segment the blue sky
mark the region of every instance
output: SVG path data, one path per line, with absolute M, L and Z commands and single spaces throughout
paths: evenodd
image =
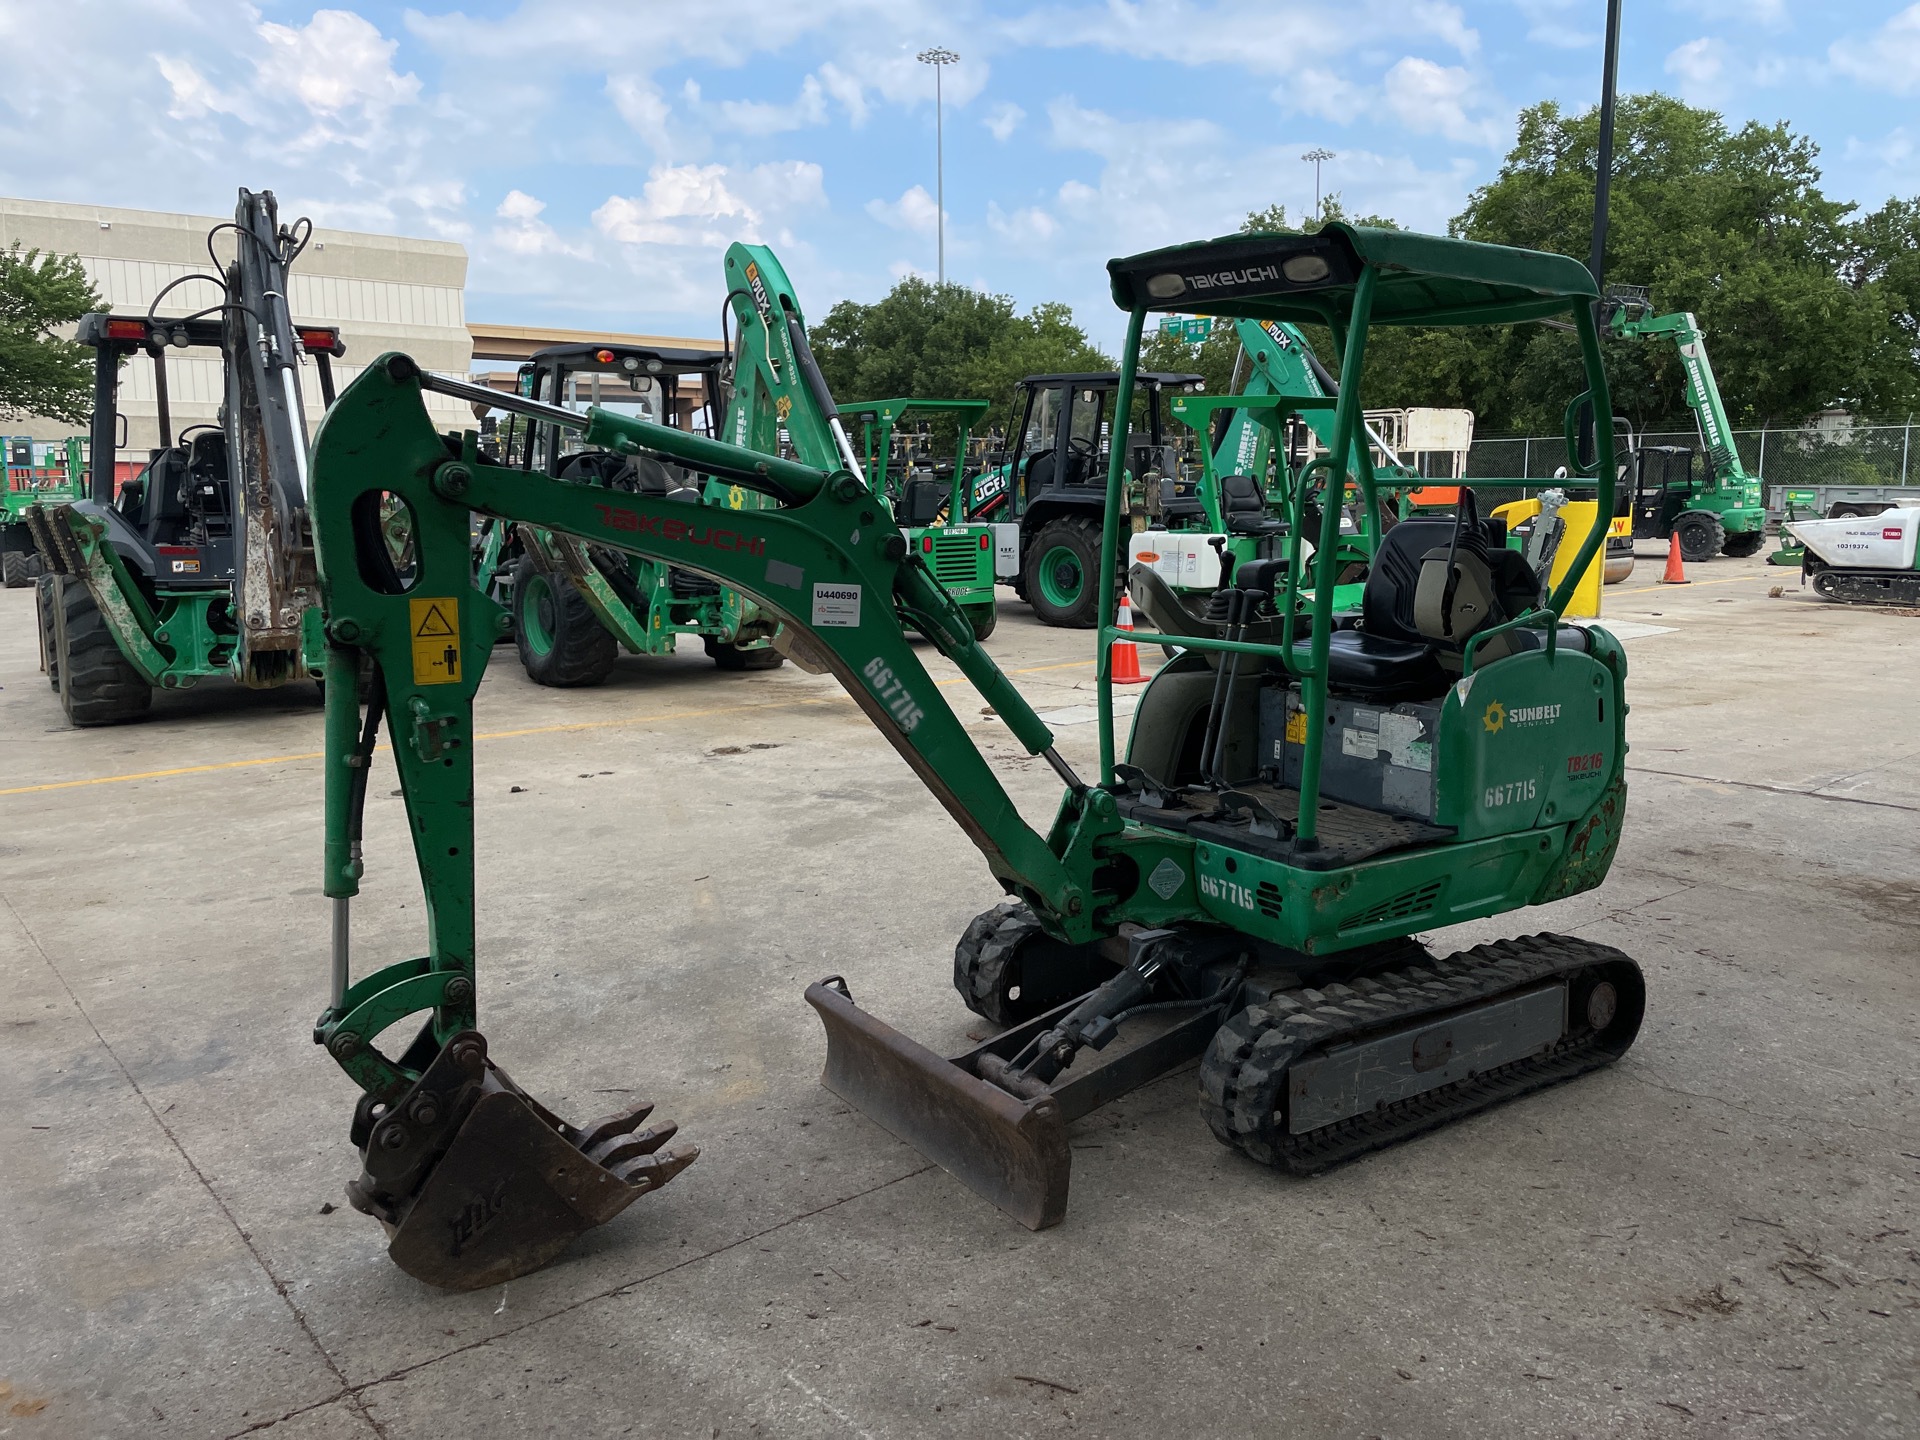
M 1353 207 L 1437 230 L 1497 168 L 1519 107 L 1547 97 L 1582 106 L 1597 95 L 1602 0 L 1044 0 L 616 0 L 484 0 L 455 8 L 372 3 L 332 9 L 284 0 L 0 0 L 0 52 L 12 57 L 0 102 L 0 194 L 222 213 L 238 184 L 276 189 L 286 209 L 334 226 L 456 239 L 470 250 L 469 316 L 493 321 L 708 334 L 715 328 L 724 243 L 750 237 L 775 245 L 813 316 L 840 298 L 876 299 L 903 273 L 934 270 L 933 76 L 914 53 L 941 44 L 963 56 L 946 74 L 948 278 L 1033 301 L 1065 299 L 1099 340 L 1118 337 L 1100 266 L 1108 256 L 1232 229 L 1247 210 L 1280 201 L 1296 216 L 1312 209 L 1311 147 L 1334 150 L 1324 181 Z M 1626 0 L 1622 89 L 1662 89 L 1743 119 L 1786 120 L 1821 144 L 1829 193 L 1867 205 L 1920 193 L 1920 121 L 1905 118 L 1920 87 L 1920 5 L 1795 0 Z

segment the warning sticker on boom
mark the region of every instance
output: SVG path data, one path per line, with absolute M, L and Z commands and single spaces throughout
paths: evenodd
M 460 680 L 460 660 L 457 599 L 453 597 L 409 599 L 413 681 L 416 686 L 456 683 Z
M 816 582 L 812 588 L 811 625 L 816 628 L 856 628 L 860 625 L 861 589 L 860 584 L 828 584 Z

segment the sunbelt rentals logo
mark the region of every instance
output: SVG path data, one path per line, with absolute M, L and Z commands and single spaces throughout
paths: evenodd
M 1487 733 L 1498 733 L 1507 727 L 1526 728 L 1552 724 L 1557 721 L 1562 709 L 1561 704 L 1550 704 L 1508 707 L 1500 700 L 1493 700 L 1483 714 L 1483 727 Z

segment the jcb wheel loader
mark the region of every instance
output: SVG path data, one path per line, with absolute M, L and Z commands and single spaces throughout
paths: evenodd
M 148 712 L 153 690 L 182 688 L 222 673 L 251 688 L 269 688 L 319 676 L 323 651 L 307 505 L 307 433 L 298 366 L 317 361 L 323 398 L 333 399 L 330 359 L 345 353 L 337 328 L 294 323 L 287 304 L 287 273 L 312 231 L 306 220 L 283 228 L 272 193 L 240 190 L 234 223 L 215 228 L 236 234 L 236 255 L 220 275 L 186 275 L 169 284 L 145 315 L 94 314 L 83 318 L 77 338 L 95 352 L 95 402 L 89 448 L 90 498 L 32 505 L 23 514 L 48 573 L 37 594 L 45 666 L 72 724 L 86 726 L 131 720 Z M 136 354 L 151 362 L 162 441 L 146 466 L 116 493 L 117 396 L 121 363 Z M 215 350 L 222 357 L 224 389 L 220 423 L 171 432 L 166 357 L 171 348 Z M 189 280 L 219 287 L 220 301 L 184 319 L 152 314 L 168 291 Z
M 415 1276 L 459 1289 L 531 1270 L 694 1159 L 635 1111 L 574 1128 L 535 1103 L 493 1066 L 477 1027 L 472 700 L 504 613 L 471 583 L 468 511 L 524 522 L 706 573 L 751 595 L 783 624 L 795 657 L 833 674 L 975 843 L 1009 902 L 970 925 L 956 952 L 955 980 L 967 1005 L 1008 1028 L 960 1057 L 942 1058 L 857 1007 L 848 980 L 831 976 L 806 991 L 827 1029 L 825 1084 L 1031 1228 L 1059 1223 L 1067 1208 L 1070 1122 L 1175 1068 L 1200 1060 L 1199 1106 L 1215 1135 L 1259 1164 L 1309 1172 L 1614 1060 L 1636 1037 L 1646 998 L 1639 967 L 1618 949 L 1545 933 L 1433 956 L 1415 933 L 1553 901 L 1601 884 L 1625 817 L 1625 654 L 1604 628 L 1562 625 L 1571 579 L 1545 594 L 1525 561 L 1491 542 L 1467 491 L 1453 517 L 1399 523 L 1382 538 L 1357 615 L 1335 619 L 1338 506 L 1320 505 L 1317 546 L 1235 567 L 1217 624 L 1194 621 L 1140 700 L 1126 750 L 1118 749 L 1110 669 L 1125 459 L 1115 446 L 1106 485 L 1097 642 L 1099 772 L 1080 776 L 855 469 L 817 467 L 596 410 L 583 415 L 507 401 L 617 454 L 659 456 L 769 498 L 770 507 L 737 511 L 553 480 L 486 463 L 473 436 L 435 433 L 421 391 L 482 396 L 390 354 L 362 373 L 328 415 L 315 446 L 315 508 L 331 674 L 348 679 L 370 657 L 379 681 L 363 714 L 348 683 L 328 685 L 325 890 L 334 900 L 334 994 L 313 1033 L 364 1091 L 351 1134 L 363 1160 L 352 1201 L 386 1224 L 394 1260 Z M 1374 507 L 1358 396 L 1375 327 L 1567 321 L 1578 334 L 1588 390 L 1568 411 L 1570 451 L 1580 402 L 1610 414 L 1587 270 L 1562 256 L 1334 223 L 1317 233 L 1234 236 L 1111 261 L 1111 293 L 1130 321 L 1115 413 L 1129 413 L 1144 322 L 1177 307 L 1331 327 L 1342 359 L 1333 448 L 1293 477 L 1294 499 L 1353 475 Z M 391 734 L 428 911 L 427 952 L 352 978 L 348 907 L 361 871 L 359 812 L 381 723 Z M 950 659 L 1066 789 L 1046 834 L 1029 827 L 908 642 L 917 633 Z M 411 514 L 417 545 L 409 574 L 386 562 L 377 518 L 394 504 Z M 424 1021 L 410 1048 L 390 1058 L 372 1040 L 414 1016 Z M 1615 465 L 1603 432 L 1593 482 L 1610 514 Z M 1603 542 L 1594 528 L 1569 574 L 1582 573 Z

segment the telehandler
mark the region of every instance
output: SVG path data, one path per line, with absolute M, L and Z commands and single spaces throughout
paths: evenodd
M 751 594 L 778 617 L 795 659 L 832 673 L 979 848 L 1007 900 L 969 926 L 954 953 L 964 1003 L 1007 1029 L 958 1058 L 942 1058 L 858 1008 L 836 975 L 808 987 L 828 1037 L 824 1084 L 1033 1228 L 1066 1215 L 1070 1123 L 1100 1105 L 1193 1060 L 1204 1119 L 1223 1142 L 1273 1168 L 1309 1173 L 1614 1060 L 1638 1034 L 1646 993 L 1636 964 L 1610 946 L 1548 933 L 1483 944 L 1440 958 L 1415 933 L 1552 902 L 1605 880 L 1625 817 L 1625 656 L 1610 634 L 1559 623 L 1572 580 L 1544 594 L 1525 561 L 1491 542 L 1468 491 L 1452 517 L 1402 521 L 1382 537 L 1358 615 L 1335 622 L 1338 505 L 1324 502 L 1351 474 L 1370 508 L 1376 500 L 1358 401 L 1371 331 L 1383 325 L 1523 324 L 1562 317 L 1578 331 L 1588 391 L 1568 409 L 1570 451 L 1581 400 L 1611 413 L 1585 268 L 1561 256 L 1333 223 L 1315 234 L 1238 235 L 1110 261 L 1111 289 L 1129 327 L 1115 413 L 1126 414 L 1136 383 L 1142 326 L 1154 311 L 1184 308 L 1330 326 L 1340 349 L 1334 448 L 1290 479 L 1321 521 L 1311 565 L 1301 551 L 1233 567 L 1223 621 L 1190 623 L 1117 746 L 1110 668 L 1125 456 L 1110 455 L 1099 568 L 1099 771 L 1084 777 L 976 639 L 970 625 L 853 467 L 821 468 L 602 411 L 508 402 L 618 454 L 657 456 L 766 496 L 773 503 L 731 513 L 487 464 L 473 435 L 436 434 L 421 393 L 499 402 L 391 354 L 368 367 L 322 424 L 313 460 L 329 673 L 344 683 L 370 659 L 375 696 L 363 713 L 350 682 L 327 686 L 325 892 L 334 900 L 333 995 L 313 1034 L 363 1091 L 351 1132 L 363 1172 L 348 1188 L 388 1228 L 391 1255 L 409 1274 L 465 1289 L 531 1271 L 578 1235 L 684 1171 L 697 1155 L 643 1107 L 580 1126 L 565 1123 L 520 1090 L 492 1062 L 477 1025 L 472 698 L 505 616 L 471 584 L 468 512 L 537 525 L 686 567 Z M 354 977 L 348 968 L 362 804 L 382 724 L 389 725 L 427 908 L 427 951 Z M 1058 811 L 1044 834 L 1027 824 L 915 653 L 911 634 L 952 660 L 1030 754 L 1044 757 L 1065 783 Z M 382 540 L 381 516 L 402 507 L 418 543 L 411 571 L 398 573 Z M 1593 480 L 1605 511 L 1613 494 L 1611 437 L 1601 433 Z M 372 1042 L 392 1025 L 423 1021 L 411 1046 L 391 1057 Z

